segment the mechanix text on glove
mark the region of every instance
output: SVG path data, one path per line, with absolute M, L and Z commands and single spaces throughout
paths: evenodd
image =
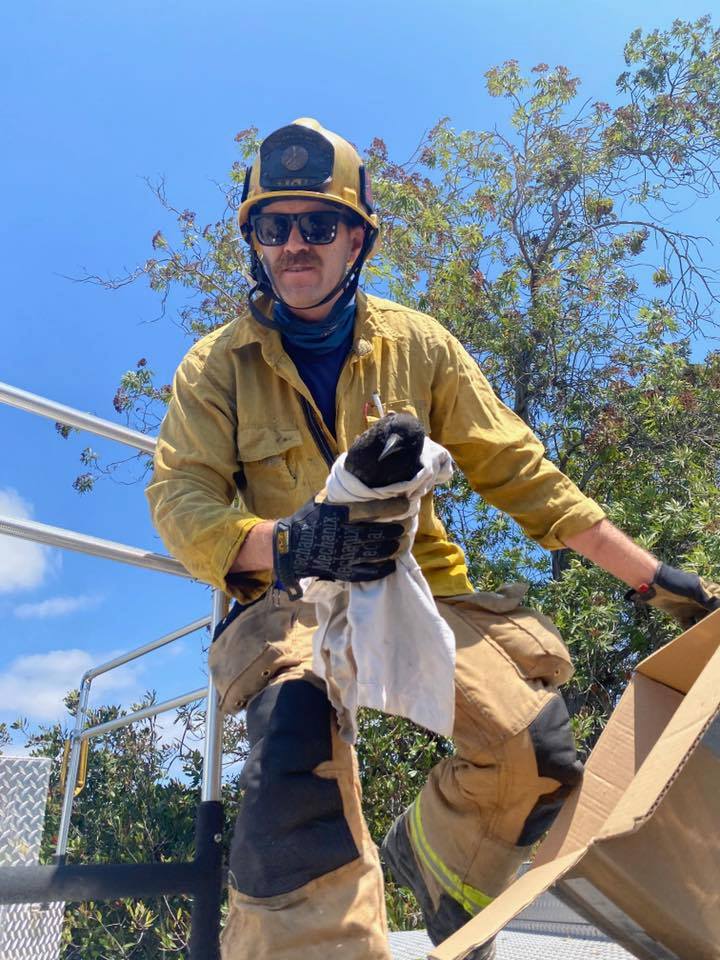
M 407 499 L 401 497 L 347 505 L 336 505 L 312 499 L 291 516 L 276 522 L 273 537 L 274 574 L 292 599 L 302 596 L 299 580 L 304 577 L 353 582 L 381 579 L 395 570 L 395 558 L 401 551 L 401 542 L 408 532 L 410 520 L 389 520 L 408 511 Z

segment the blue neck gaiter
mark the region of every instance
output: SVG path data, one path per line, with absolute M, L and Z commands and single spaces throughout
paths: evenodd
M 352 333 L 356 309 L 354 297 L 345 307 L 339 317 L 315 322 L 301 320 L 282 304 L 276 303 L 273 310 L 273 318 L 280 327 L 281 336 L 291 344 L 301 349 L 312 350 L 318 354 L 330 353 L 339 347 Z

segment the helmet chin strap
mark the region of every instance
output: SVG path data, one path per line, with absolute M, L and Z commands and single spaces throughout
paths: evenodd
M 329 322 L 328 335 L 335 331 L 335 323 L 339 322 L 341 313 L 355 294 L 359 281 L 360 274 L 368 251 L 372 245 L 376 231 L 366 228 L 362 246 L 354 262 L 341 279 L 324 298 L 309 306 L 301 308 L 295 307 L 282 298 L 275 287 L 270 270 L 263 264 L 255 250 L 251 246 L 251 272 L 256 282 L 248 294 L 248 302 L 251 313 L 255 320 L 268 328 L 279 330 L 280 326 L 273 319 L 266 316 L 257 305 L 257 299 L 264 294 L 294 312 L 315 308 L 329 302 L 341 290 L 341 295 L 333 306 L 325 322 Z

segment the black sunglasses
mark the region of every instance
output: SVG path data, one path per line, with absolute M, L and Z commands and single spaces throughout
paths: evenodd
M 279 246 L 285 244 L 288 240 L 294 223 L 296 223 L 304 241 L 313 245 L 324 245 L 332 243 L 336 239 L 339 222 L 349 222 L 341 213 L 332 211 L 313 211 L 299 214 L 281 213 L 258 213 L 250 216 L 250 222 L 259 243 L 264 246 Z

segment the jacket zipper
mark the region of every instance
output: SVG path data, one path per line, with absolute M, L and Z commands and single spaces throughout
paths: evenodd
M 328 443 L 321 426 L 318 421 L 312 408 L 307 400 L 304 396 L 299 395 L 306 421 L 313 437 L 328 467 L 331 468 L 335 460 L 335 457 Z

